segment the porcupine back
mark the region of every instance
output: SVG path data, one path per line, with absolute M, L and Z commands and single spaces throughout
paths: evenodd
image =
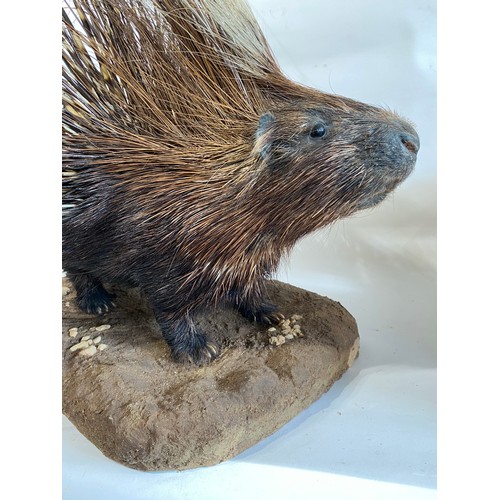
M 342 97 L 325 94 L 290 82 L 280 71 L 257 24 L 244 1 L 235 0 L 75 0 L 75 7 L 63 13 L 63 263 L 78 292 L 80 308 L 99 313 L 113 303 L 101 282 L 119 282 L 141 287 L 151 301 L 164 336 L 177 358 L 197 362 L 215 357 L 217 350 L 193 325 L 192 316 L 203 307 L 230 301 L 248 318 L 274 322 L 279 316 L 265 300 L 265 278 L 277 268 L 280 258 L 301 237 L 357 210 L 377 204 L 413 170 L 419 139 L 412 126 L 392 113 Z
M 259 85 L 280 73 L 260 30 L 246 4 L 240 1 L 154 0 L 150 2 L 123 0 L 104 1 L 78 0 L 73 11 L 63 12 L 64 20 L 63 41 L 64 141 L 70 151 L 80 149 L 79 135 L 86 134 L 83 143 L 88 149 L 89 159 L 96 152 L 102 154 L 101 143 L 106 149 L 114 144 L 107 138 L 112 137 L 118 150 L 124 142 L 127 146 L 128 157 L 140 165 L 141 160 L 155 161 L 157 153 L 175 149 L 218 148 L 241 142 L 241 122 L 255 122 L 263 110 L 263 97 Z M 70 185 L 73 165 L 71 156 L 67 165 Z M 68 205 L 76 202 L 68 189 Z M 94 152 L 91 148 L 89 137 L 97 141 Z M 122 164 L 121 150 L 116 162 Z M 112 155 L 107 159 L 110 164 L 114 159 Z
M 199 234 L 220 229 L 221 233 L 209 238 L 213 260 L 225 261 L 225 266 L 236 268 L 230 262 L 235 252 L 227 252 L 226 236 L 245 231 L 241 219 L 246 216 L 246 201 L 241 208 L 243 216 L 234 216 L 234 194 L 229 185 L 251 186 L 254 173 L 253 130 L 267 105 L 261 87 L 271 88 L 274 78 L 279 86 L 286 83 L 252 14 L 245 3 L 238 0 L 225 1 L 165 0 L 147 2 L 124 0 L 105 1 L 77 0 L 73 10 L 64 13 L 63 76 L 63 207 L 68 226 L 79 223 L 85 212 L 84 224 L 99 219 L 104 212 L 111 211 L 120 219 L 131 218 L 132 212 L 148 221 L 163 220 L 164 240 L 183 240 L 183 252 L 193 260 L 204 260 L 207 251 Z M 205 204 L 219 203 L 223 215 L 225 201 L 232 205 L 225 213 L 232 212 L 225 226 L 214 226 L 214 219 L 203 215 Z M 102 189 L 112 183 L 115 188 L 113 195 L 129 197 L 128 202 L 111 207 Z M 222 296 L 232 285 L 221 283 L 217 289 Z M 203 280 L 196 267 L 192 279 Z

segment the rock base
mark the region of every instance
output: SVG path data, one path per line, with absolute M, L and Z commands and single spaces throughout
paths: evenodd
M 233 457 L 273 433 L 320 397 L 351 365 L 359 352 L 359 338 L 355 320 L 339 303 L 304 290 L 275 281 L 269 283 L 268 292 L 271 299 L 291 322 L 271 332 L 264 326 L 249 322 L 231 309 L 214 311 L 199 319 L 200 328 L 222 345 L 221 356 L 209 365 L 199 367 L 180 365 L 173 362 L 149 306 L 137 291 L 115 289 L 117 309 L 98 317 L 80 312 L 75 301 L 75 293 L 69 281 L 63 279 L 63 412 L 82 434 L 110 458 L 131 468 L 149 471 L 180 470 L 216 464 Z

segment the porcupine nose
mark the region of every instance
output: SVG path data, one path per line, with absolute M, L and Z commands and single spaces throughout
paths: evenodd
M 399 134 L 399 138 L 401 143 L 406 150 L 416 155 L 418 152 L 420 145 L 419 137 L 416 133 L 412 134 L 405 132 Z

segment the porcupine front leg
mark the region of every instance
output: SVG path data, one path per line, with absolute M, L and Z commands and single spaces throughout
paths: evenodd
M 102 314 L 116 307 L 113 301 L 115 295 L 110 293 L 105 289 L 100 280 L 88 273 L 74 273 L 68 272 L 67 275 L 74 286 L 77 294 L 77 303 L 80 309 L 90 314 Z
M 174 360 L 183 363 L 192 363 L 198 365 L 212 361 L 219 353 L 219 347 L 216 342 L 210 339 L 202 332 L 197 329 L 189 312 L 185 314 L 179 319 L 175 319 L 171 314 L 158 310 L 155 314 L 165 340 L 171 349 Z

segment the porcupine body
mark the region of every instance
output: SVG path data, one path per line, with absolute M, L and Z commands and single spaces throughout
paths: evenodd
M 265 281 L 276 269 L 281 257 L 303 236 L 352 213 L 377 204 L 412 172 L 420 142 L 411 124 L 391 112 L 338 96 L 326 94 L 290 81 L 281 72 L 255 20 L 243 0 L 76 0 L 73 8 L 63 10 L 63 267 L 76 288 L 79 307 L 90 313 L 102 313 L 115 305 L 102 283 L 117 283 L 140 287 L 151 302 L 164 337 L 176 360 L 198 363 L 213 359 L 218 354 L 218 346 L 195 327 L 193 319 L 204 308 L 230 304 L 251 320 L 274 323 L 282 317 L 277 308 L 266 300 Z

